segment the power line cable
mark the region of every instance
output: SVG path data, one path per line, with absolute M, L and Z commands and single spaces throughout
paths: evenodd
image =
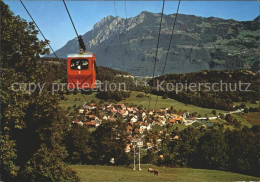
M 22 1 L 23 0 L 20 0 L 20 1 L 22 5 L 26 11 L 27 13 L 30 17 L 37 28 L 41 34 L 44 39 L 47 43 L 50 48 L 57 59 L 60 60 L 60 58 L 58 58 L 58 57 L 51 46 L 48 42 L 48 41 L 37 24 L 31 15 L 29 11 L 26 7 Z M 87 98 L 81 93 L 82 97 L 88 102 L 89 102 Z M 70 78 L 72 81 L 74 85 L 76 85 L 75 83 L 69 74 L 67 73 Z
M 181 0 L 179 0 L 178 6 L 177 8 L 176 15 L 174 20 L 174 24 L 173 25 L 170 39 L 167 52 L 165 61 L 163 69 L 162 76 L 164 75 L 167 62 L 168 58 L 169 51 L 171 46 L 172 41 L 174 32 L 177 19 L 179 11 L 180 4 Z M 158 94 L 156 100 L 155 104 L 155 108 L 156 108 L 158 100 Z
M 128 31 L 127 28 L 129 27 L 126 26 L 126 32 L 127 38 L 128 48 L 130 60 L 131 60 L 130 48 L 130 44 Z M 127 24 L 128 19 L 127 12 L 126 0 L 124 0 L 125 10 L 126 24 Z
M 163 0 L 162 11 L 161 13 L 160 24 L 158 36 L 156 50 L 155 60 L 154 63 L 153 74 L 152 78 L 154 77 L 156 65 L 158 54 L 159 45 L 160 39 L 161 30 L 162 22 L 163 15 L 165 3 L 165 0 Z M 149 110 L 150 108 L 151 94 L 150 92 L 149 102 L 148 109 Z

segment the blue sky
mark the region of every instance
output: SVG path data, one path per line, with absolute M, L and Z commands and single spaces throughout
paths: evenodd
M 75 37 L 76 35 L 69 19 L 62 1 L 23 1 L 29 11 L 44 34 L 47 39 L 51 41 L 50 43 L 55 51 L 67 43 L 67 41 Z M 212 16 L 227 19 L 233 19 L 241 21 L 251 20 L 259 15 L 259 2 L 255 1 L 182 1 L 180 7 L 179 13 L 208 17 Z M 110 15 L 115 16 L 114 3 L 113 1 L 67 1 L 66 3 L 68 7 L 79 34 L 83 34 L 92 29 L 93 25 L 99 21 L 104 17 Z M 162 1 L 126 1 L 127 11 L 128 17 L 133 17 L 144 11 L 148 11 L 157 13 L 161 12 L 162 5 Z M 8 1 L 6 0 L 5 3 L 9 5 L 11 10 L 17 15 L 19 15 L 26 20 L 31 21 L 25 10 L 23 8 L 19 1 Z M 176 13 L 177 1 L 166 1 L 165 6 L 165 14 L 171 14 Z M 121 17 L 125 18 L 125 8 L 124 1 L 115 1 L 117 10 L 117 15 Z M 40 40 L 42 38 L 39 34 Z

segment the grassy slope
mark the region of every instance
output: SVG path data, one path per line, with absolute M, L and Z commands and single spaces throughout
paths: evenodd
M 204 114 L 208 114 L 208 116 L 214 116 L 211 114 L 212 110 L 213 109 L 204 108 L 193 105 L 187 105 L 187 106 L 183 103 L 175 100 L 173 99 L 164 99 L 160 96 L 159 95 L 157 104 L 157 108 L 163 108 L 168 107 L 169 109 L 172 105 L 176 110 L 182 109 L 180 110 L 186 110 L 191 113 L 196 112 L 204 116 Z M 67 95 L 64 96 L 69 99 L 67 100 L 62 100 L 60 105 L 66 108 L 70 106 L 72 107 L 75 103 L 77 105 L 75 106 L 83 105 L 86 101 L 81 95 L 79 92 L 78 94 L 74 95 L 73 94 Z M 149 100 L 149 98 L 143 97 L 136 97 L 137 94 L 142 92 L 136 92 L 134 91 L 129 98 L 120 102 L 121 103 L 131 103 L 137 105 L 143 105 L 143 107 L 148 108 Z M 88 101 L 94 100 L 98 102 L 101 100 L 95 97 L 96 93 L 92 93 L 91 95 L 85 95 Z M 152 110 L 155 106 L 157 96 L 152 94 L 151 99 L 150 107 Z M 216 109 L 217 113 L 223 112 L 227 112 L 228 111 L 221 110 L 217 110 Z M 74 100 L 77 98 L 77 101 Z
M 243 119 L 248 121 L 250 124 L 255 125 L 260 125 L 260 116 L 259 112 L 249 112 L 251 113 L 243 114 L 238 114 L 238 117 L 243 118 Z
M 258 101 L 256 101 L 256 104 L 248 103 L 250 102 L 245 103 L 246 107 L 259 107 L 260 106 L 260 102 Z M 235 105 L 240 105 L 245 102 L 234 102 Z
M 74 165 L 70 166 L 77 171 L 81 181 L 150 181 L 148 182 L 155 181 L 251 181 L 259 181 L 260 178 L 253 177 L 245 175 L 234 173 L 221 171 L 200 169 L 182 168 L 168 168 L 160 167 L 149 165 L 142 165 L 142 171 L 133 171 L 132 168 L 126 167 L 106 166 L 94 165 L 96 166 L 90 165 Z M 154 168 L 160 171 L 159 176 L 155 176 L 151 173 L 148 173 L 147 170 L 150 167 Z
M 239 121 L 241 121 L 241 124 L 246 126 L 250 128 L 250 127 L 254 126 L 244 118 L 239 115 L 241 114 L 233 114 L 231 115 Z
M 239 121 L 241 121 L 242 124 L 249 127 L 249 128 L 253 126 L 254 125 L 260 125 L 260 116 L 259 112 L 251 112 L 246 114 L 242 113 L 235 114 L 231 115 Z M 249 103 L 249 102 L 244 104 L 246 104 L 246 107 L 254 107 L 252 108 L 258 107 L 260 106 L 260 102 L 258 100 L 256 104 Z M 239 105 L 243 103 L 244 102 L 234 102 L 234 104 Z
M 94 100 L 98 102 L 99 102 L 100 99 L 96 98 L 96 93 L 93 93 L 89 95 L 84 95 L 87 100 L 85 100 L 83 96 L 82 97 L 81 93 L 77 93 L 75 96 L 74 94 L 66 95 L 64 96 L 69 100 L 62 100 L 60 103 L 60 105 L 66 109 L 66 108 L 71 107 L 75 104 L 77 105 L 75 106 L 81 106 L 86 102 L 91 102 L 89 101 Z M 76 101 L 74 100 L 77 99 Z
M 162 108 L 166 107 L 170 108 L 172 106 L 175 108 L 173 109 L 180 110 L 178 109 L 186 110 L 191 113 L 196 112 L 204 116 L 204 114 L 208 114 L 208 116 L 214 116 L 211 114 L 212 110 L 213 109 L 204 108 L 193 105 L 186 105 L 183 103 L 173 99 L 167 98 L 169 99 L 162 99 L 162 97 L 160 96 L 158 97 L 157 108 Z M 136 96 L 136 95 L 141 92 L 132 92 L 131 97 L 126 99 L 127 100 L 120 101 L 123 103 L 132 103 L 138 105 L 142 105 L 146 108 L 148 108 L 149 102 L 149 98 L 142 97 L 142 98 Z M 151 109 L 154 109 L 157 97 L 156 95 L 151 95 L 151 99 L 150 106 Z M 221 110 L 217 110 L 216 109 L 217 113 L 222 112 L 227 112 L 222 110 Z

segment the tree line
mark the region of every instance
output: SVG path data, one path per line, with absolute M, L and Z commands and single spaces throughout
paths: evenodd
M 244 126 L 242 130 L 238 129 L 232 130 L 227 129 L 225 130 L 221 127 L 215 128 L 211 127 L 207 129 L 202 127 L 198 129 L 197 128 L 189 127 L 181 131 L 173 131 L 172 135 L 178 135 L 180 139 L 178 140 L 168 140 L 170 139 L 163 140 L 162 147 L 158 154 L 163 155 L 163 159 L 153 160 L 155 164 L 176 167 L 186 167 L 210 169 L 230 171 L 240 173 L 257 176 L 259 176 L 259 171 L 260 167 L 259 158 L 260 143 L 259 142 L 260 130 L 259 126 L 255 126 L 250 129 Z
M 113 122 L 105 122 L 100 125 L 96 130 L 91 133 L 88 126 L 80 126 L 76 124 L 71 127 L 67 134 L 65 141 L 69 155 L 66 159 L 67 162 L 71 164 L 90 164 L 113 165 L 110 161 L 113 157 L 114 159 L 115 165 L 125 165 L 130 164 L 129 156 L 125 153 L 125 149 L 127 142 L 126 124 L 119 120 L 117 120 Z

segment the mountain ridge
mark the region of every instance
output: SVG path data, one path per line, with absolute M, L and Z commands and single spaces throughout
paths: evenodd
M 165 73 L 181 73 L 197 71 L 208 69 L 236 69 L 251 68 L 259 55 L 258 47 L 259 41 L 259 16 L 252 21 L 238 21 L 230 19 L 226 20 L 221 18 L 211 17 L 206 18 L 193 15 L 178 14 L 173 40 Z M 94 25 L 92 30 L 85 33 L 83 37 L 87 50 L 91 51 L 97 55 L 97 64 L 129 72 L 134 75 L 150 75 L 153 67 L 155 52 L 159 26 L 160 13 L 153 13 L 145 11 L 134 17 L 126 19 L 119 17 L 109 16 L 105 17 Z M 156 76 L 161 74 L 168 46 L 173 20 L 176 14 L 163 15 L 162 28 L 158 56 L 158 62 L 156 72 Z M 78 43 L 75 37 L 55 53 L 60 57 L 66 57 L 67 54 L 78 52 Z

